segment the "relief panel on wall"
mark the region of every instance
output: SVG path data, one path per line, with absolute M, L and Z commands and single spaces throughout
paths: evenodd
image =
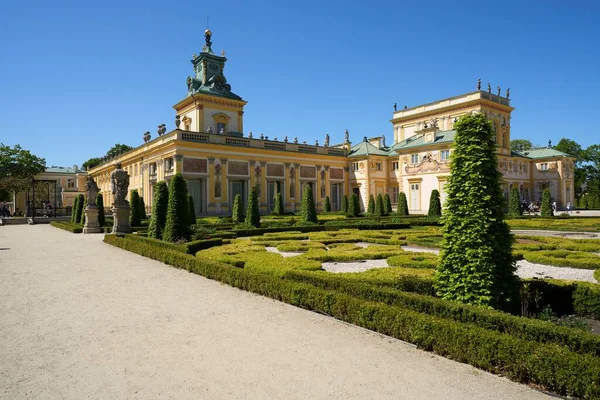
M 207 173 L 207 159 L 202 159 L 190 158 L 184 157 L 183 162 L 183 172 L 194 173 Z

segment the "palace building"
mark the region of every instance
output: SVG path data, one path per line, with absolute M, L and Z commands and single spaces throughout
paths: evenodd
M 225 54 L 216 55 L 211 48 L 212 33 L 207 29 L 203 51 L 192 59 L 193 75 L 187 78 L 187 95 L 175 105 L 175 129 L 169 132 L 164 125 L 159 126 L 155 139 L 147 131 L 142 145 L 88 171 L 95 179 L 108 207 L 113 201 L 109 178 L 117 162 L 130 174 L 130 190 L 137 189 L 150 209 L 152 205 L 154 184 L 160 180 L 168 181 L 175 173 L 182 173 L 194 199 L 196 215 L 230 215 L 235 195 L 240 194 L 245 203 L 251 187 L 256 185 L 260 198 L 260 210 L 264 215 L 274 208 L 275 194 L 282 193 L 286 212 L 299 212 L 303 191 L 310 186 L 318 209 L 322 211 L 327 195 L 334 211 L 340 209 L 343 196 L 358 193 L 364 210 L 370 195 L 390 194 L 393 204 L 397 202 L 399 192 L 404 191 L 407 196 L 411 213 L 427 213 L 430 194 L 433 189 L 439 189 L 443 201 L 445 194 L 444 186 L 450 171 L 449 161 L 454 137 L 453 124 L 459 116 L 476 112 L 484 113 L 493 123 L 498 151 L 498 168 L 504 175 L 504 192 L 507 197 L 511 187 L 518 187 L 525 202 L 540 200 L 543 189 L 549 188 L 559 207 L 573 201 L 573 158 L 550 147 L 520 152 L 510 151 L 510 124 L 512 110 L 508 93 L 504 96 L 479 89 L 470 93 L 394 112 L 392 118 L 393 144 L 387 146 L 383 137 L 365 138 L 353 146 L 346 130 L 342 144 L 330 144 L 328 135 L 322 143 L 308 144 L 295 138 L 272 138 L 245 133 L 243 123 L 245 100 L 233 91 L 224 74 Z

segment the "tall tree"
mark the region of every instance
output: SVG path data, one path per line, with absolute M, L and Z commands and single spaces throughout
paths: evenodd
M 586 186 L 587 192 L 596 194 L 600 194 L 600 144 L 596 144 L 588 147 L 583 153 L 583 159 L 585 163 L 583 167 L 585 174 Z
M 258 201 L 259 201 L 259 197 L 257 191 L 257 186 L 252 186 L 248 199 L 245 222 L 247 226 L 252 227 L 256 227 L 256 228 L 260 227 L 260 213 Z
M 390 215 L 392 211 L 392 208 L 391 199 L 388 193 L 385 193 L 383 200 L 384 202 L 384 215 Z
M 369 215 L 373 215 L 375 212 L 375 199 L 373 195 L 371 194 L 369 197 L 368 203 L 367 212 Z
M 406 194 L 404 192 L 400 192 L 399 195 L 397 209 L 397 213 L 402 216 L 409 215 L 408 205 L 407 200 Z
M 510 144 L 511 150 L 522 151 L 529 150 L 533 147 L 532 142 L 526 139 L 514 139 L 510 141 Z
M 552 205 L 551 194 L 549 189 L 545 189 L 543 192 L 541 206 L 540 215 L 543 217 L 552 217 L 554 214 Z
M 152 212 L 148 229 L 148 237 L 159 239 L 161 239 L 165 228 L 169 194 L 167 185 L 164 181 L 160 181 L 153 186 L 154 195 L 152 206 Z
M 509 201 L 508 214 L 510 216 L 519 216 L 523 215 L 522 205 L 521 205 L 519 189 L 515 187 L 511 188 Z
M 187 185 L 181 173 L 176 173 L 169 183 L 168 196 L 168 202 L 165 226 L 162 237 L 164 241 L 174 242 L 181 239 L 188 239 L 189 235 L 189 221 L 187 191 Z
M 442 216 L 441 209 L 440 193 L 437 189 L 433 189 L 430 196 L 430 201 L 429 205 L 428 216 Z
M 35 176 L 40 173 L 45 171 L 46 167 L 45 159 L 33 155 L 30 151 L 22 149 L 18 144 L 12 147 L 0 143 L 0 189 L 5 190 L 11 194 L 25 190 L 30 187 Z
M 82 169 L 87 171 L 102 163 L 103 162 L 102 158 L 96 157 L 89 159 L 82 164 Z
M 442 218 L 444 225 L 443 232 L 444 236 L 440 261 L 436 273 L 436 292 L 442 298 L 456 300 L 466 303 L 506 309 L 518 293 L 518 279 L 515 273 L 517 268 L 511 253 L 513 239 L 508 226 L 503 220 L 504 197 L 501 187 L 502 176 L 497 167 L 496 145 L 493 139 L 492 125 L 483 114 L 462 116 L 456 123 L 455 150 L 451 166 L 451 174 L 448 178 L 445 214 Z
M 110 159 L 122 154 L 133 149 L 131 146 L 123 144 L 115 144 L 106 154 L 106 158 Z
M 130 211 L 129 222 L 131 227 L 137 227 L 141 225 L 141 218 L 142 220 L 141 210 L 140 197 L 137 189 L 133 189 L 130 194 Z
M 301 211 L 302 221 L 305 222 L 317 223 L 317 214 L 312 191 L 311 186 L 307 186 L 304 191 L 302 199 L 301 207 Z
M 233 223 L 240 223 L 244 222 L 244 213 L 242 201 L 242 198 L 240 194 L 237 194 L 234 198 L 233 208 L 232 213 L 232 219 Z
M 384 206 L 383 197 L 380 192 L 380 194 L 378 194 L 375 203 L 375 209 L 374 214 L 377 216 L 381 216 L 385 214 L 384 211 Z
M 570 155 L 576 158 L 574 165 L 574 193 L 576 198 L 580 198 L 582 193 L 582 186 L 586 181 L 586 176 L 587 172 L 583 165 L 586 160 L 586 155 L 580 144 L 571 139 L 566 138 L 562 138 L 557 144 L 554 149 Z

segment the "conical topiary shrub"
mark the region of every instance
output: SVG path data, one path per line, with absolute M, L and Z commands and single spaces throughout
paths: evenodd
M 522 205 L 520 200 L 520 196 L 518 188 L 513 187 L 510 192 L 509 204 L 508 211 L 508 215 L 513 217 L 518 216 L 522 216 L 523 214 Z
M 554 214 L 552 206 L 551 195 L 550 191 L 549 189 L 545 189 L 542 196 L 541 211 L 540 215 L 543 217 L 552 217 Z
M 96 204 L 98 208 L 98 220 L 100 227 L 104 227 L 106 224 L 105 212 L 104 207 L 103 198 L 102 194 L 98 193 L 96 200 Z
M 406 196 L 404 192 L 400 192 L 399 194 L 397 210 L 398 215 L 400 215 L 404 216 L 409 215 L 408 205 Z
M 341 211 L 345 214 L 347 214 L 348 210 L 348 197 L 347 195 L 343 195 L 342 199 L 341 208 L 340 212 Z
M 141 216 L 140 199 L 138 191 L 135 189 L 130 192 L 130 209 L 129 222 L 131 227 L 137 227 L 141 225 Z
M 382 216 L 384 213 L 384 209 L 383 196 L 380 194 L 378 194 L 376 200 L 375 209 L 374 214 L 377 216 Z
M 256 227 L 256 228 L 260 227 L 260 214 L 258 202 L 258 196 L 256 186 L 252 186 L 248 200 L 248 204 L 247 206 L 245 222 L 250 227 Z
M 276 194 L 275 199 L 275 204 L 274 209 L 272 214 L 280 216 L 284 215 L 283 198 L 282 193 L 280 192 Z
M 244 222 L 244 213 L 243 209 L 242 198 L 240 194 L 237 194 L 234 198 L 234 200 L 232 212 L 232 222 L 236 224 Z
M 72 208 L 71 223 L 76 223 L 77 210 L 78 208 L 79 196 L 76 196 Z
M 173 242 L 183 239 L 188 239 L 189 233 L 189 221 L 187 191 L 187 185 L 180 172 L 174 175 L 169 184 L 167 213 L 165 226 L 163 234 L 163 240 Z
M 350 200 L 348 203 L 347 217 L 358 217 L 360 214 L 360 207 L 359 198 L 357 194 L 353 193 L 350 198 Z
M 140 200 L 140 207 L 141 219 L 143 220 L 147 219 L 147 216 L 145 202 L 143 196 L 139 196 Z
M 390 197 L 388 193 L 386 193 L 383 197 L 384 215 L 390 215 L 392 212 L 392 206 Z
M 87 196 L 84 196 L 84 199 L 82 204 L 80 205 L 81 209 L 81 214 L 79 223 L 83 225 L 85 224 L 85 209 L 87 205 L 88 201 L 87 200 Z
M 326 196 L 324 206 L 324 212 L 331 212 L 331 206 L 329 196 Z
M 165 227 L 168 204 L 168 198 L 169 198 L 167 185 L 163 180 L 154 185 L 154 192 L 152 212 L 148 229 L 148 237 L 159 239 L 161 239 Z
M 195 225 L 196 223 L 195 205 L 194 202 L 192 195 L 188 193 L 188 205 L 189 225 Z
M 375 200 L 373 195 L 370 195 L 369 198 L 367 212 L 367 214 L 372 215 L 375 213 Z
M 85 204 L 85 199 L 83 194 L 79 194 L 77 197 L 77 207 L 75 219 L 75 223 L 82 223 L 81 220 L 84 215 L 83 211 Z
M 441 216 L 441 208 L 440 195 L 438 190 L 434 189 L 431 193 L 428 214 L 428 216 Z
M 313 195 L 312 190 L 310 186 L 306 186 L 303 194 L 301 207 L 301 211 L 302 221 L 305 222 L 317 223 L 317 215 Z

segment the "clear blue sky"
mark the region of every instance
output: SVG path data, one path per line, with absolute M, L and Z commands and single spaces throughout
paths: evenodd
M 245 134 L 251 131 L 282 139 L 286 135 L 313 143 L 329 133 L 333 144 L 342 140 L 344 130 L 349 129 L 352 140 L 384 134 L 390 144 L 393 104 L 412 106 L 475 90 L 477 78 L 503 88 L 510 87 L 513 107 L 512 138 L 528 138 L 540 146 L 567 136 L 585 146 L 600 142 L 596 120 L 600 106 L 599 66 L 600 62 L 600 4 L 596 1 L 505 1 L 501 2 L 303 1 L 200 2 L 156 1 L 22 1 L 7 2 L 2 6 L 0 30 L 0 141 L 10 145 L 18 143 L 47 160 L 48 165 L 79 165 L 90 157 L 103 155 L 115 142 L 140 146 L 143 132 L 149 129 L 154 137 L 157 125 L 165 122 L 170 130 L 174 128 L 174 104 L 186 96 L 186 77 L 192 74 L 191 55 L 201 51 L 208 14 L 215 53 L 224 49 L 229 60 L 225 72 L 233 91 L 248 101 L 245 114 Z

